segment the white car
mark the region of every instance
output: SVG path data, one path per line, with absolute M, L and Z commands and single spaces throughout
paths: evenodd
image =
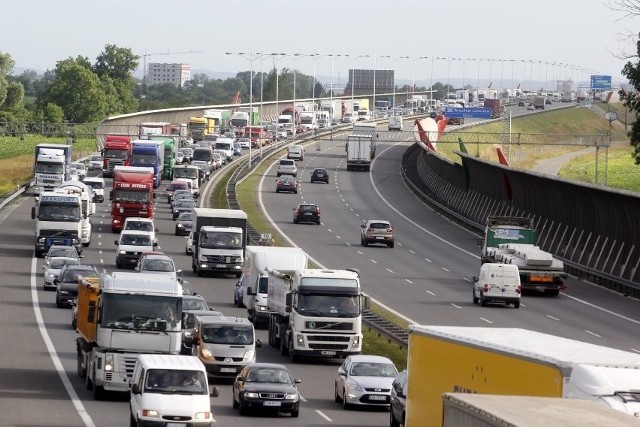
M 68 265 L 79 265 L 81 261 L 77 258 L 73 257 L 51 257 L 49 262 L 43 265 L 42 268 L 44 271 L 44 286 L 43 286 L 45 290 L 52 289 L 56 289 L 55 279 L 57 279 L 61 270 L 63 266 Z
M 152 236 L 150 232 L 130 230 L 123 230 L 120 235 L 120 238 L 114 242 L 117 246 L 115 263 L 117 268 L 121 268 L 125 266 L 134 266 L 137 264 L 142 253 L 151 252 L 157 247 L 157 243 L 153 241 Z
M 295 163 L 295 160 L 291 159 L 281 159 L 278 164 L 277 169 L 277 177 L 280 177 L 282 175 L 293 175 L 295 178 L 297 175 L 297 167 Z
M 93 201 L 97 203 L 105 202 L 104 201 L 105 182 L 103 178 L 99 177 L 88 177 L 83 180 L 83 183 L 91 187 L 93 194 Z
M 192 249 L 193 245 L 193 231 L 191 231 L 188 236 L 185 237 L 185 254 L 190 255 L 192 255 L 193 251 Z
M 342 402 L 344 410 L 357 405 L 382 406 L 390 406 L 390 397 L 392 384 L 398 373 L 397 369 L 391 360 L 383 356 L 367 355 L 351 355 L 346 358 L 344 362 L 338 369 L 335 381 L 335 402 Z
M 72 166 L 76 169 L 78 177 L 78 180 L 82 181 L 86 178 L 87 174 L 87 170 L 85 165 L 82 163 L 73 163 Z
M 238 138 L 237 141 L 239 143 L 243 150 L 245 149 L 249 149 L 251 144 L 251 142 L 250 138 L 242 137 L 243 138 Z
M 89 165 L 88 169 L 91 170 L 101 170 L 103 166 L 103 160 L 102 155 L 98 154 L 94 154 L 90 156 Z

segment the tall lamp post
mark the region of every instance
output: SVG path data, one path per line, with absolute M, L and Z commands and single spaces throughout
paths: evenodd
M 395 115 L 396 109 L 396 94 L 395 73 L 395 62 L 396 62 L 401 59 L 411 59 L 411 57 L 407 56 L 400 56 L 394 59 L 390 56 L 388 55 L 384 55 L 386 56 L 382 56 L 379 58 L 388 58 L 393 59 L 394 66 L 393 67 L 394 72 L 393 89 L 393 93 L 392 97 L 393 103 L 393 110 L 394 114 L 392 115 Z
M 354 97 L 354 93 L 355 73 L 355 61 L 360 58 L 368 58 L 371 56 L 369 55 L 360 55 L 352 57 L 352 63 L 353 65 L 351 79 L 351 99 L 352 109 L 353 107 Z M 350 56 L 348 55 L 343 55 L 346 56 Z

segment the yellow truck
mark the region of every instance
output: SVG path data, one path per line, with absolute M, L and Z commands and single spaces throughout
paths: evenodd
M 443 423 L 443 393 L 466 393 L 576 398 L 594 401 L 640 418 L 640 354 L 619 350 L 523 329 L 508 328 L 457 327 L 412 325 L 409 333 L 408 373 L 406 425 L 412 427 L 439 427 Z

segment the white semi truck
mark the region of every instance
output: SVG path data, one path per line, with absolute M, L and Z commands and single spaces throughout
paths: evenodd
M 104 391 L 128 392 L 130 382 L 138 355 L 144 353 L 167 354 L 179 354 L 181 349 L 182 329 L 182 285 L 174 278 L 155 274 L 114 272 L 110 275 L 103 274 L 98 278 L 79 278 L 77 308 L 76 330 L 80 335 L 77 339 L 77 371 L 96 400 L 102 398 Z
M 308 265 L 308 256 L 301 248 L 287 247 L 259 246 L 247 246 L 243 271 L 243 304 L 247 309 L 249 318 L 256 326 L 262 323 L 268 323 L 269 317 L 269 312 L 267 304 L 269 281 L 267 268 L 284 272 L 306 269 Z
M 56 192 L 63 194 L 77 194 L 80 196 L 82 211 L 82 222 L 80 238 L 82 246 L 86 247 L 90 246 L 92 234 L 92 225 L 89 217 L 95 214 L 95 206 L 92 187 L 79 181 L 71 181 L 63 184 Z
M 69 171 L 71 163 L 72 149 L 72 145 L 46 144 L 38 144 L 35 148 L 34 171 L 34 193 L 37 194 L 47 191 L 52 191 L 60 186 L 69 179 Z
M 358 274 L 352 270 L 306 269 L 283 272 L 267 268 L 269 285 L 267 304 L 270 311 L 268 336 L 270 345 L 279 348 L 282 355 L 289 356 L 292 361 L 297 361 L 300 356 L 327 358 L 342 357 L 362 353 L 362 331 L 361 288 Z
M 57 192 L 41 192 L 37 200 L 37 204 L 32 208 L 31 217 L 36 220 L 35 235 L 35 257 L 42 257 L 52 245 L 74 246 L 79 253 L 83 252 L 81 241 L 83 219 L 82 202 L 79 194 L 64 194 Z

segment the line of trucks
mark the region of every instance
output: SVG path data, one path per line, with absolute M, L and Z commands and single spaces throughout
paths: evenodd
M 413 427 L 465 427 L 478 426 L 495 427 L 569 426 L 640 425 L 640 354 L 624 351 L 518 328 L 497 328 L 411 325 L 408 352 L 405 425 Z

